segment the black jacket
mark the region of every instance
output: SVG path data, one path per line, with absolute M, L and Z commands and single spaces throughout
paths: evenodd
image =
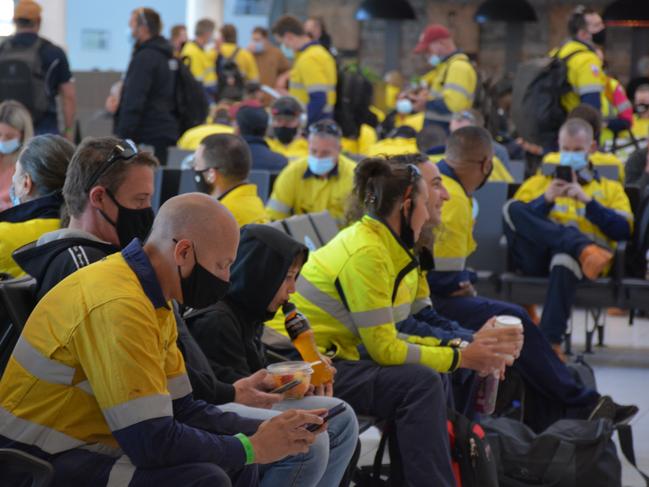
M 119 250 L 110 244 L 97 240 L 91 235 L 84 236 L 84 232 L 73 231 L 62 229 L 42 237 L 46 242 L 39 245 L 36 241 L 14 252 L 14 258 L 21 268 L 37 280 L 37 295 L 38 301 L 55 285 L 80 268 L 91 264 Z M 234 401 L 235 391 L 232 385 L 217 380 L 200 348 L 193 339 L 176 309 L 174 308 L 178 330 L 178 346 L 185 360 L 186 369 L 196 398 L 200 398 L 212 404 L 223 404 Z
M 639 187 L 642 195 L 647 186 L 649 186 L 649 174 L 646 172 L 647 148 L 637 150 L 630 155 L 626 163 L 626 178 L 625 185 L 633 185 Z
M 175 76 L 169 65 L 173 57 L 173 48 L 163 37 L 157 36 L 136 47 L 126 73 L 116 120 L 115 131 L 118 136 L 132 139 L 137 143 L 152 143 L 167 139 L 170 145 L 174 145 L 179 135 L 178 123 L 174 114 L 175 104 L 174 100 Z
M 273 172 L 280 172 L 288 163 L 287 158 L 281 154 L 278 153 L 271 150 L 262 136 L 242 135 L 242 137 L 248 144 L 251 152 L 252 160 L 252 169 L 257 170 L 265 170 Z
M 264 322 L 274 316 L 266 310 L 282 284 L 291 265 L 297 255 L 304 254 L 306 260 L 309 251 L 306 247 L 280 231 L 266 225 L 249 224 L 242 228 L 238 255 L 231 272 L 231 287 L 225 299 L 211 307 L 190 313 L 186 317 L 187 326 L 207 357 L 214 372 L 218 379 L 230 383 L 247 376 L 266 366 L 265 352 L 261 339 Z

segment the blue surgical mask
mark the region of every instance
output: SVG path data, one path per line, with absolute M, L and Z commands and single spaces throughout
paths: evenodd
M 280 48 L 284 56 L 289 60 L 290 60 L 294 59 L 295 55 L 294 51 L 286 46 L 283 42 L 280 46 Z
M 13 185 L 12 183 L 9 190 L 9 194 L 12 206 L 17 206 L 21 204 L 20 198 L 16 195 L 15 190 Z
M 412 113 L 413 109 L 413 105 L 411 100 L 407 98 L 405 98 L 397 100 L 396 105 L 396 109 L 399 114 L 408 114 Z
M 0 153 L 6 155 L 11 154 L 18 150 L 21 144 L 20 139 L 17 138 L 4 141 L 0 141 Z
M 309 170 L 314 174 L 318 176 L 323 176 L 327 174 L 334 169 L 336 164 L 334 158 L 332 157 L 319 158 L 309 154 L 307 159 Z
M 440 64 L 441 60 L 442 60 L 441 57 L 435 54 L 433 54 L 428 58 L 428 62 L 431 66 L 435 67 Z
M 263 41 L 253 42 L 253 51 L 256 53 L 260 53 L 264 52 L 265 48 L 264 42 Z
M 577 172 L 587 167 L 588 163 L 588 154 L 584 151 L 560 151 L 560 165 L 564 166 L 568 166 L 572 168 L 576 172 Z

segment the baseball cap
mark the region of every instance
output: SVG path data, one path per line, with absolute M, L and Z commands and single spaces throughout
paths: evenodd
M 255 107 L 250 105 L 241 107 L 236 114 L 236 121 L 242 135 L 253 135 L 262 136 L 265 134 L 269 121 L 267 111 L 262 107 Z
M 303 109 L 299 102 L 294 98 L 289 96 L 285 96 L 277 99 L 273 105 L 272 104 L 271 112 L 274 117 L 281 116 L 295 117 L 300 115 L 303 111 Z
M 418 42 L 413 51 L 415 53 L 420 53 L 425 52 L 429 44 L 437 40 L 446 39 L 451 37 L 450 31 L 444 26 L 440 24 L 432 24 L 427 26 L 421 34 Z
M 15 5 L 14 12 L 14 19 L 23 19 L 33 21 L 38 20 L 41 16 L 42 7 L 39 4 L 32 0 L 21 0 Z

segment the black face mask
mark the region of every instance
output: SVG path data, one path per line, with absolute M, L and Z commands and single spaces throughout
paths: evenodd
M 482 188 L 488 181 L 492 173 L 493 173 L 494 167 L 493 163 L 492 162 L 492 166 L 488 173 L 485 177 L 481 183 L 476 189 L 476 191 Z
M 643 114 L 647 112 L 649 109 L 649 104 L 639 104 L 641 103 L 634 105 L 634 109 L 635 113 L 639 114 Z
M 202 266 L 198 262 L 194 244 L 192 243 L 195 262 L 194 266 L 190 274 L 186 277 L 182 277 L 179 265 L 177 268 L 181 284 L 183 305 L 189 307 L 196 309 L 203 309 L 219 301 L 227 294 L 230 284 L 211 273 Z
M 296 137 L 298 129 L 297 127 L 274 127 L 273 132 L 275 136 L 282 144 L 286 145 L 290 143 Z
M 607 34 L 606 28 L 603 28 L 603 29 L 596 33 L 592 34 L 592 39 L 593 43 L 599 46 L 601 46 L 605 45 L 606 41 L 606 32 Z
M 116 229 L 119 241 L 120 247 L 123 248 L 129 244 L 135 238 L 144 241 L 149 234 L 155 217 L 152 207 L 137 209 L 126 208 L 119 203 L 109 190 L 105 191 L 118 208 L 117 222 L 112 220 L 101 210 L 99 210 L 101 215 Z
M 194 170 L 194 178 L 196 183 L 197 191 L 203 193 L 207 194 L 211 194 L 213 189 L 211 184 L 205 180 L 205 173 L 208 169 L 204 170 Z

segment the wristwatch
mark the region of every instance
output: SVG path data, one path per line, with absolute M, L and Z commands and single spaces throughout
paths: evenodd
M 469 344 L 470 343 L 460 338 L 453 338 L 455 339 L 451 339 L 448 343 L 448 346 L 455 348 L 462 349 L 466 348 Z

